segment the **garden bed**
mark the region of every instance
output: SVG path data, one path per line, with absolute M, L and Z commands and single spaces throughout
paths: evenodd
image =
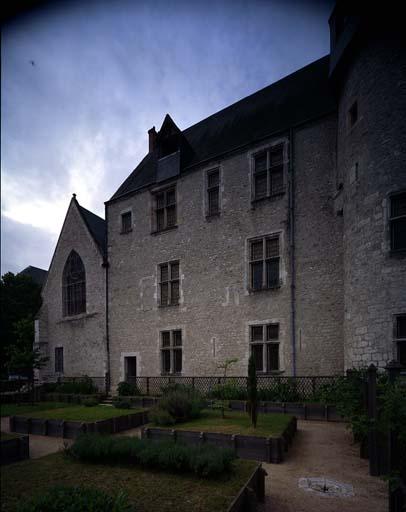
M 336 406 L 331 404 L 311 403 L 276 402 L 260 402 L 257 410 L 261 413 L 273 413 L 288 414 L 296 416 L 297 419 L 326 421 L 332 421 L 345 422 L 344 418 L 337 413 Z M 232 410 L 241 411 L 246 411 L 247 405 L 247 401 L 232 400 L 234 401 L 229 401 L 229 406 Z
M 100 406 L 90 407 L 79 406 L 75 407 L 67 407 L 62 409 L 46 410 L 32 414 L 28 417 L 22 416 L 10 416 L 10 431 L 28 434 L 33 434 L 56 437 L 71 438 L 75 438 L 82 433 L 104 433 L 111 434 L 138 427 L 148 422 L 148 415 L 147 411 L 143 410 L 131 413 L 127 410 Z
M 0 439 L 0 464 L 3 465 L 12 463 L 23 460 L 29 458 L 29 437 L 26 435 L 19 435 L 7 433 L 2 432 Z
M 283 461 L 284 455 L 292 441 L 297 428 L 297 422 L 295 417 L 284 415 L 259 415 L 256 429 L 250 426 L 248 415 L 237 412 L 227 412 L 224 419 L 220 416 L 218 411 L 205 410 L 200 418 L 179 424 L 177 429 L 165 427 L 146 426 L 142 430 L 142 437 L 155 441 L 172 440 L 189 444 L 196 444 L 207 443 L 233 449 L 238 456 L 242 458 L 274 463 L 279 463 Z
M 50 455 L 34 461 L 28 461 L 2 469 L 1 486 L 3 509 L 12 512 L 17 509 L 18 500 L 26 500 L 35 495 L 42 494 L 52 487 L 58 484 L 93 487 L 115 496 L 120 491 L 125 492 L 131 505 L 138 511 L 159 512 L 189 512 L 193 510 L 204 512 L 240 512 L 247 509 L 247 501 L 252 501 L 252 494 L 246 487 L 251 487 L 260 500 L 264 474 L 260 466 L 252 461 L 240 460 L 235 461 L 235 471 L 214 479 L 204 479 L 189 475 L 179 475 L 161 471 L 145 470 L 135 467 L 130 467 L 80 463 L 65 457 L 62 453 Z

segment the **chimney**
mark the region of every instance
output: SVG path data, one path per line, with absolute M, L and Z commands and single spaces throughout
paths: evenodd
M 149 141 L 149 153 L 153 152 L 154 151 L 156 147 L 156 143 L 157 133 L 155 129 L 155 126 L 153 126 L 149 131 L 148 129 Z

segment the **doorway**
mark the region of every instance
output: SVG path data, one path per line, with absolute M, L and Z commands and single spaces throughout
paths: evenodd
M 125 357 L 125 381 L 131 384 L 132 384 L 136 385 L 137 369 L 137 359 L 134 355 L 130 357 Z

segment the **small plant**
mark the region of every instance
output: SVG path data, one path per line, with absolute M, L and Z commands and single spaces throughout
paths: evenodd
M 113 401 L 113 405 L 115 408 L 122 409 L 129 409 L 131 408 L 131 404 L 129 400 L 126 400 L 122 398 L 119 397 L 114 400 Z
M 174 425 L 176 422 L 175 418 L 171 415 L 170 415 L 168 411 L 158 408 L 160 407 L 156 407 L 152 409 L 151 410 L 149 414 L 150 419 L 154 424 L 162 426 L 167 426 Z
M 156 469 L 164 469 L 177 472 L 192 472 L 203 477 L 215 476 L 231 470 L 236 456 L 232 450 L 219 448 L 209 445 L 191 446 L 170 442 L 154 442 L 144 439 L 123 436 L 117 437 L 94 434 L 83 434 L 77 438 L 71 447 L 66 450 L 66 455 L 86 462 L 108 464 L 134 464 L 142 467 Z
M 118 384 L 117 388 L 117 392 L 119 396 L 135 396 L 140 395 L 140 392 L 137 386 L 134 384 L 129 383 L 125 381 L 123 381 Z
M 247 392 L 248 398 L 247 409 L 248 407 L 248 413 L 253 427 L 256 428 L 257 423 L 258 409 L 257 383 L 257 376 L 256 371 L 255 360 L 252 354 L 249 359 L 248 370 Z
M 135 509 L 129 505 L 126 494 L 122 492 L 113 497 L 100 490 L 93 488 L 57 486 L 45 493 L 39 495 L 28 501 L 25 500 L 17 506 L 17 512 L 66 512 L 64 511 L 85 512 L 93 511 L 102 512 L 135 512 Z
M 82 404 L 87 407 L 93 407 L 98 405 L 99 403 L 99 401 L 95 398 L 87 398 L 83 400 L 82 399 Z

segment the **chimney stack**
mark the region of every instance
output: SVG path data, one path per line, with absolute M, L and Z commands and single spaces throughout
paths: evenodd
M 149 153 L 153 152 L 156 147 L 156 143 L 157 133 L 155 129 L 155 126 L 153 126 L 149 131 L 148 129 L 149 141 Z

